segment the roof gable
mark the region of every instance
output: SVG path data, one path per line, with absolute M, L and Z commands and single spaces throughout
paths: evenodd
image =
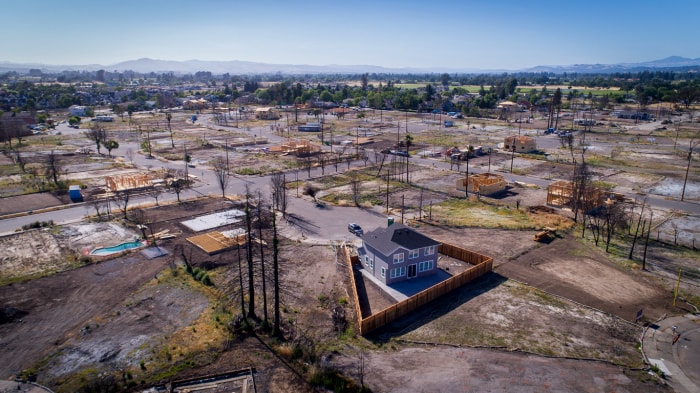
M 385 228 L 380 228 L 365 234 L 362 239 L 365 244 L 373 248 L 385 256 L 391 255 L 398 248 L 402 248 L 410 250 L 439 245 L 440 243 L 400 223 L 395 223 Z

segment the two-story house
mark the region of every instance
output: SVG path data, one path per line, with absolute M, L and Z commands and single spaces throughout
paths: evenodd
M 380 228 L 364 234 L 362 238 L 363 245 L 358 250 L 359 258 L 365 269 L 385 284 L 391 284 L 409 279 L 431 275 L 437 273 L 438 247 L 440 243 L 400 223 L 394 223 L 385 228 Z

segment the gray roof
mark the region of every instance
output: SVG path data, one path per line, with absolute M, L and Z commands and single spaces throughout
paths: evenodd
M 431 246 L 439 245 L 440 243 L 400 223 L 395 223 L 385 228 L 380 228 L 365 234 L 362 239 L 365 244 L 373 248 L 384 255 L 390 255 L 399 247 L 411 250 Z

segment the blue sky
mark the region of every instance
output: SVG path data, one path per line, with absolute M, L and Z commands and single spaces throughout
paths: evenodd
M 354 0 L 339 1 L 199 0 L 182 1 L 176 0 L 18 0 L 3 2 L 0 47 L 0 61 L 69 65 L 80 64 L 109 64 L 146 57 L 164 60 L 237 60 L 281 64 L 329 64 L 460 69 L 517 69 L 541 65 L 566 65 L 578 63 L 597 63 L 606 64 L 655 60 L 673 55 L 695 58 L 700 56 L 698 21 L 700 0 L 651 1 L 647 0 L 474 1 Z

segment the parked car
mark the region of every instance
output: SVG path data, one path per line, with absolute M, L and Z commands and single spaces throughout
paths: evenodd
M 391 150 L 390 149 L 389 154 L 401 156 L 405 157 L 409 157 L 411 155 L 407 152 L 402 150 Z
M 357 236 L 362 236 L 363 234 L 363 230 L 358 224 L 354 223 L 349 223 L 348 225 L 348 229 L 350 233 L 352 233 Z

